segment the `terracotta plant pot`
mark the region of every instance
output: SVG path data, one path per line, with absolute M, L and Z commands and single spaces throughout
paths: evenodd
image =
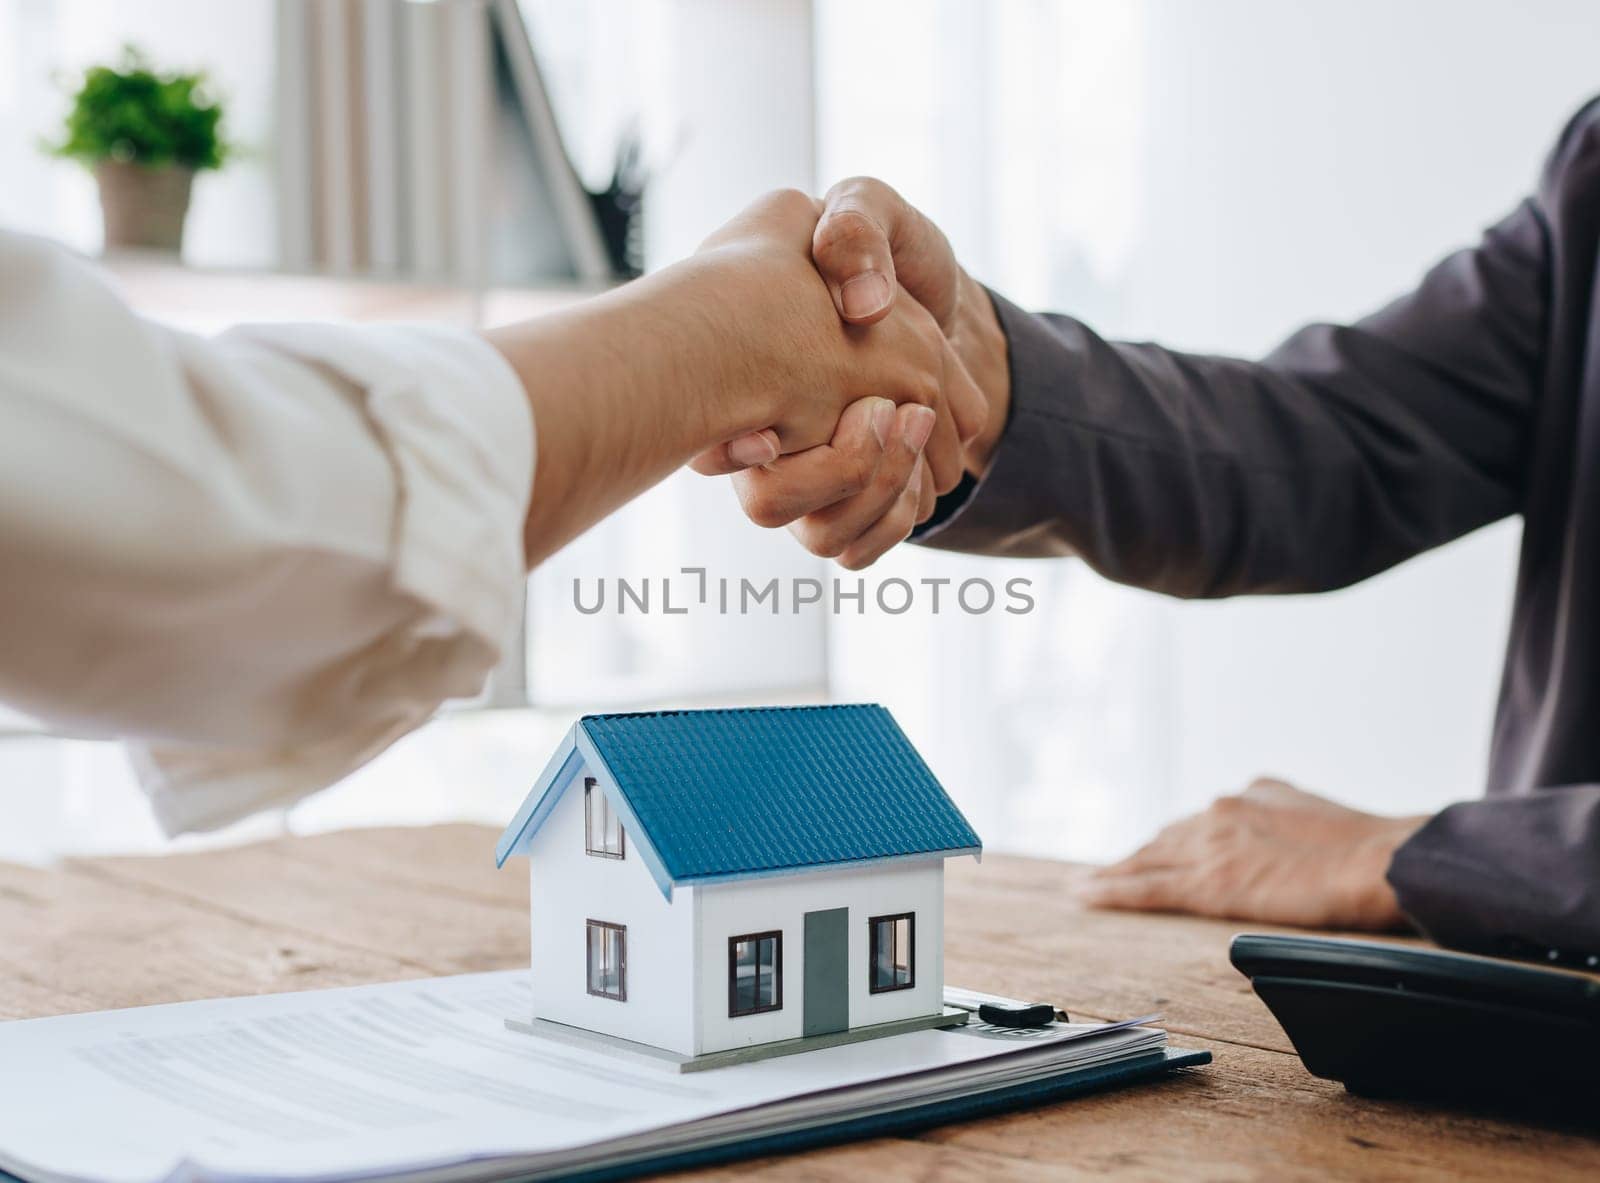
M 95 165 L 94 172 L 99 188 L 104 224 L 104 249 L 108 251 L 129 248 L 155 249 L 177 253 L 181 248 L 184 223 L 189 204 L 194 173 L 192 169 L 177 166 L 147 167 L 141 165 L 107 160 Z

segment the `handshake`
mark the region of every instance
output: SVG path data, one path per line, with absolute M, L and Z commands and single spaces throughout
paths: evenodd
M 732 355 L 716 368 L 720 388 L 702 392 L 720 404 L 708 416 L 722 438 L 694 458 L 690 466 L 705 475 L 731 474 L 746 516 L 763 527 L 787 526 L 808 550 L 856 570 L 872 563 L 932 515 L 937 496 L 955 489 L 964 474 L 983 475 L 1004 425 L 1010 390 L 1006 342 L 987 292 L 960 267 L 940 230 L 883 183 L 858 178 L 836 185 L 821 203 L 795 190 L 769 193 L 720 229 L 683 265 L 702 278 L 694 290 L 721 327 L 720 338 Z

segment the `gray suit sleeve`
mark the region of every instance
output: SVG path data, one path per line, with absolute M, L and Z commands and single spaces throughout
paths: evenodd
M 1453 805 L 1436 815 L 1396 852 L 1387 875 L 1403 909 L 1433 939 L 1441 944 L 1485 953 L 1544 956 L 1548 950 L 1600 956 L 1600 786 L 1585 784 L 1540 789 L 1528 795 L 1496 797 Z
M 1076 555 L 1115 581 L 1184 597 L 1315 591 L 1342 587 L 1516 510 L 1548 296 L 1547 227 L 1531 199 L 1486 233 L 1481 245 L 1446 258 L 1410 293 L 1354 325 L 1303 328 L 1261 361 L 1181 353 L 1154 345 L 1109 342 L 1069 316 L 1030 314 L 993 297 L 1008 343 L 1012 377 L 1011 413 L 988 476 L 947 496 L 917 541 L 930 546 L 997 555 Z
M 1109 342 L 1069 316 L 1034 316 L 994 298 L 1009 344 L 1013 385 L 1011 414 L 988 475 L 947 496 L 919 539 L 926 545 L 1001 555 L 1076 555 L 1113 580 L 1180 596 L 1316 591 L 1347 585 L 1520 508 L 1552 289 L 1548 219 L 1532 198 L 1487 232 L 1479 246 L 1445 258 L 1413 291 L 1355 325 L 1305 327 L 1260 362 L 1174 352 L 1154 345 Z M 1579 786 L 1456 805 L 1440 813 L 1395 855 L 1389 876 L 1407 913 L 1441 943 L 1504 953 L 1510 941 L 1600 951 L 1600 786 Z

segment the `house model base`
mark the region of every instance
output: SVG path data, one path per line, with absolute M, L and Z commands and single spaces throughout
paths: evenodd
M 505 1022 L 507 1029 L 582 1048 L 636 1059 L 684 1073 L 727 1067 L 922 1030 L 949 1028 L 967 1024 L 971 1012 L 948 1006 L 942 1014 L 914 1017 L 833 1032 L 735 1048 L 696 1056 L 685 1056 L 658 1047 L 552 1021 L 508 1018 Z

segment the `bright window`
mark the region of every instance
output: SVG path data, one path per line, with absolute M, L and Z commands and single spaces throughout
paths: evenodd
M 595 856 L 622 859 L 625 853 L 624 836 L 620 820 L 613 810 L 603 790 L 599 789 L 595 778 L 585 778 L 586 844 L 587 853 Z
M 731 937 L 729 941 L 729 1016 L 734 1017 L 778 1010 L 782 1008 L 782 933 L 775 931 Z
M 907 989 L 914 985 L 914 913 L 897 914 L 869 919 L 869 991 L 875 993 Z
M 587 921 L 587 990 L 589 994 L 626 1002 L 626 927 L 592 919 Z

